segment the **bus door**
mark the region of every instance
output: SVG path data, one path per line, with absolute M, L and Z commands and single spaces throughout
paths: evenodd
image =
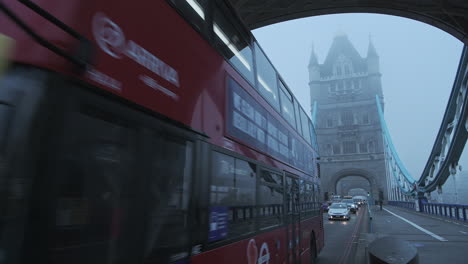
M 300 260 L 300 247 L 299 243 L 300 233 L 300 214 L 299 191 L 299 179 L 292 175 L 286 174 L 286 188 L 285 192 L 286 206 L 286 225 L 287 249 L 287 255 L 288 263 L 298 263 Z

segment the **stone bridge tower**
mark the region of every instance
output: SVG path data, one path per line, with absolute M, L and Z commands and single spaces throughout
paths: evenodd
M 370 39 L 366 58 L 362 58 L 344 33 L 335 37 L 323 64 L 319 64 L 316 54 L 312 49 L 309 65 L 309 83 L 311 94 L 312 114 L 315 118 L 315 126 L 318 139 L 321 157 L 321 171 L 322 189 L 325 196 L 333 193 L 345 195 L 337 192 L 337 186 L 339 181 L 349 176 L 361 176 L 359 177 L 350 177 L 347 179 L 361 179 L 361 187 L 371 192 L 375 200 L 379 200 L 379 193 L 387 201 L 386 178 L 386 169 L 384 157 L 382 136 L 375 96 L 378 95 L 383 103 L 383 95 L 381 83 L 381 75 L 379 67 L 379 57 Z M 356 182 L 355 186 L 360 187 Z

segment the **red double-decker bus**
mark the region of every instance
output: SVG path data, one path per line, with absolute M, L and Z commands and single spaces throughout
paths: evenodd
M 203 0 L 110 1 L 2 0 L 0 4 L 0 30 L 3 54 L 9 46 L 10 65 L 6 70 L 0 65 L 0 220 L 0 263 L 249 263 L 311 263 L 324 245 L 320 195 L 317 143 L 312 123 L 251 34 L 242 24 L 228 2 Z

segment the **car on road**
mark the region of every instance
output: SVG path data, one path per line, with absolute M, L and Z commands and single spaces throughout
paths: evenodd
M 359 207 L 361 207 L 363 203 L 362 202 L 362 201 L 354 199 L 353 199 L 355 204 Z
M 343 199 L 342 202 L 343 203 L 347 204 L 349 206 L 350 210 L 352 213 L 356 213 L 358 209 L 358 206 L 354 203 L 353 199 Z
M 365 198 L 367 197 L 363 196 L 354 196 L 353 199 L 354 202 L 357 203 L 358 207 L 362 207 L 360 206 L 364 205 L 365 202 Z
M 343 203 L 334 203 L 329 206 L 328 215 L 328 219 L 331 220 L 336 220 L 334 219 L 343 220 L 350 220 L 350 211 L 347 204 Z

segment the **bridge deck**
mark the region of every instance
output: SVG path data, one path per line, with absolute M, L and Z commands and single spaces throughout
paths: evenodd
M 420 263 L 466 263 L 468 255 L 468 224 L 448 219 L 444 219 L 391 206 L 384 206 L 384 211 L 374 210 L 374 216 L 372 222 L 373 229 L 372 231 L 380 236 L 394 236 L 405 240 L 411 243 L 418 248 Z M 418 226 L 414 226 L 396 216 L 400 216 Z
M 367 214 L 362 209 L 352 220 L 345 224 L 340 222 L 336 223 L 327 220 L 325 213 L 324 218 L 326 235 L 325 240 L 325 247 L 319 257 L 319 263 L 366 263 L 367 259 L 366 255 L 368 244 L 375 239 L 386 236 L 392 236 L 407 241 L 418 249 L 419 255 L 419 263 L 467 263 L 468 253 L 468 223 L 461 222 L 449 219 L 445 219 L 430 215 L 423 214 L 392 206 L 384 206 L 381 212 L 377 206 L 372 206 L 372 213 L 373 218 L 369 223 Z M 359 232 L 353 234 L 356 229 Z M 358 220 L 362 217 L 361 221 Z

